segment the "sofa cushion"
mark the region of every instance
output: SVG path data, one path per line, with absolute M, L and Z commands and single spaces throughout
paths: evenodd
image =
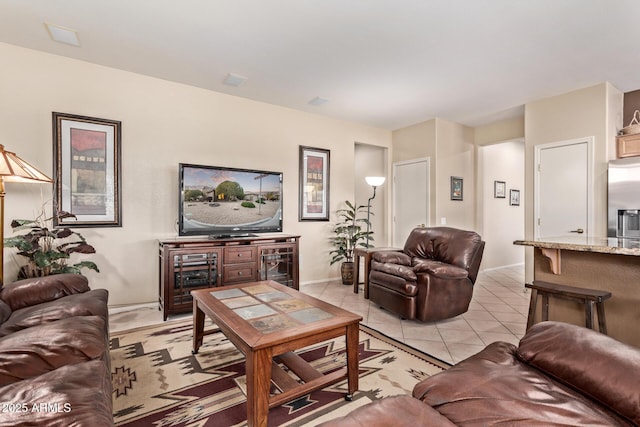
M 12 312 L 10 307 L 4 301 L 0 300 L 0 324 L 4 323 L 10 316 Z
M 611 408 L 640 426 L 640 350 L 597 332 L 589 329 L 558 322 L 543 322 L 532 326 L 520 342 L 517 355 L 520 359 L 529 364 Z
M 57 299 L 69 295 L 85 292 L 89 290 L 88 279 L 84 276 L 76 274 L 58 274 L 38 278 L 34 278 L 21 280 L 5 285 L 0 292 L 0 298 L 8 304 L 13 311 L 26 307 Z
M 113 426 L 111 386 L 110 382 L 111 376 L 106 365 L 102 362 L 96 360 L 73 365 L 67 365 L 42 375 L 0 387 L 0 404 L 7 404 L 7 410 L 0 412 L 0 427 L 17 426 L 96 427 Z
M 108 350 L 105 338 L 105 323 L 103 319 L 97 316 L 83 316 L 64 319 L 21 330 L 4 337 L 0 338 L 0 386 L 40 375 L 65 365 L 74 364 L 96 359 L 103 359 Z
M 413 271 L 416 273 L 420 273 L 424 272 L 436 277 L 444 279 L 463 279 L 468 277 L 468 271 L 463 268 L 437 261 L 429 260 L 428 259 L 414 258 L 413 261 Z
M 387 427 L 391 426 L 396 427 L 417 427 L 421 426 L 430 427 L 454 427 L 455 425 L 430 407 L 415 399 L 407 395 L 401 395 L 397 396 L 393 396 L 374 401 L 358 408 L 345 416 L 323 423 L 318 427 Z
M 515 355 L 516 349 L 512 344 L 496 341 L 477 354 L 468 358 L 447 370 L 427 378 L 414 387 L 413 395 L 435 409 L 457 425 L 475 426 L 498 425 L 524 425 L 547 426 L 570 425 L 633 425 L 614 412 L 567 386 L 554 380 L 539 370 L 521 362 Z M 559 345 L 566 352 L 571 352 L 567 346 Z
M 77 316 L 89 316 L 96 315 L 106 319 L 108 318 L 107 306 L 108 294 L 107 290 L 103 289 L 97 289 L 86 292 L 69 296 L 44 303 L 15 310 L 7 321 L 0 325 L 0 337 L 5 336 L 9 334 L 23 329 L 66 318 Z

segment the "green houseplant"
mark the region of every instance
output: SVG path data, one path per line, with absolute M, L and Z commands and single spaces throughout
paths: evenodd
M 67 227 L 53 229 L 50 225 L 55 217 L 59 220 L 71 218 L 75 218 L 75 215 L 63 211 L 59 211 L 49 218 L 43 210 L 36 219 L 30 220 L 19 219 L 11 221 L 11 226 L 14 232 L 26 231 L 26 233 L 3 239 L 5 247 L 14 247 L 18 249 L 17 255 L 27 258 L 27 263 L 21 267 L 18 273 L 18 279 L 47 276 L 55 274 L 68 273 L 81 274 L 81 269 L 86 268 L 99 272 L 97 265 L 89 260 L 70 264 L 71 255 L 75 253 L 84 254 L 95 253 L 95 248 L 87 243 L 83 236 Z
M 366 243 L 368 235 L 368 241 L 373 241 L 372 231 L 366 231 L 368 225 L 370 225 L 366 215 L 367 205 L 356 206 L 347 200 L 345 203 L 347 207 L 336 211 L 338 217 L 338 221 L 335 225 L 333 231 L 335 236 L 330 239 L 331 243 L 335 248 L 330 252 L 331 258 L 330 265 L 342 261 L 341 269 L 342 281 L 343 285 L 352 285 L 354 280 L 353 273 L 354 268 L 353 264 L 354 250 L 358 247 L 368 248 L 374 246 Z M 358 217 L 364 213 L 365 217 Z

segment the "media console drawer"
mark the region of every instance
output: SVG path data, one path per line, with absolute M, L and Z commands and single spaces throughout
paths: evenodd
M 239 282 L 255 281 L 257 276 L 256 274 L 257 270 L 256 269 L 257 263 L 251 262 L 252 263 L 237 264 L 225 265 L 223 269 L 223 281 L 227 284 Z
M 224 264 L 232 264 L 250 262 L 256 262 L 256 246 L 240 246 L 238 247 L 230 247 L 224 248 Z

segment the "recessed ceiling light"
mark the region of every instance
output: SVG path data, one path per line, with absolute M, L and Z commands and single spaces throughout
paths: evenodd
M 77 33 L 77 31 L 67 28 L 47 23 L 44 23 L 45 26 L 52 40 L 62 43 L 79 47 L 80 45 L 79 39 Z
M 240 86 L 245 83 L 248 79 L 248 78 L 237 74 L 231 73 L 230 73 L 224 78 L 223 83 L 226 85 L 237 87 Z
M 315 106 L 319 106 L 324 104 L 329 101 L 328 100 L 316 96 L 316 97 L 309 101 L 308 104 Z

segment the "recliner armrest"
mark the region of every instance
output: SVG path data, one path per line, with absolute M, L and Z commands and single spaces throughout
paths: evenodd
M 381 251 L 375 253 L 372 258 L 376 261 L 381 263 L 385 263 L 396 264 L 411 267 L 412 263 L 411 257 L 402 252 L 398 251 Z
M 404 265 L 389 263 L 384 263 L 378 262 L 374 260 L 371 266 L 371 271 L 378 271 L 410 281 L 414 282 L 418 279 L 416 275 L 412 268 Z
M 83 293 L 89 291 L 88 280 L 85 276 L 67 273 L 69 274 L 60 274 L 36 278 L 32 278 L 21 280 L 5 285 L 0 292 L 0 299 L 7 303 L 13 311 L 26 307 L 58 299 L 73 294 Z

